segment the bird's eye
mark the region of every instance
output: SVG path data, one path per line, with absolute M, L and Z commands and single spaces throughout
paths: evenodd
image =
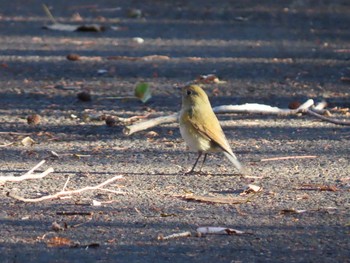
M 192 93 L 192 91 L 188 90 L 187 91 L 187 95 L 191 95 Z

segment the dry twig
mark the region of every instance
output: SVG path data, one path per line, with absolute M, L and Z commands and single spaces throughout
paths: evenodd
M 189 237 L 191 236 L 191 232 L 187 231 L 185 232 L 177 233 L 166 236 L 161 235 L 163 234 L 158 235 L 157 239 L 160 240 L 166 240 L 178 238 L 185 237 Z
M 43 160 L 26 173 L 20 176 L 0 176 L 0 184 L 2 184 L 9 181 L 14 182 L 16 182 L 31 179 L 39 179 L 44 177 L 50 173 L 51 173 L 54 171 L 51 167 L 39 174 L 33 174 L 34 171 L 46 162 Z
M 304 159 L 317 158 L 317 156 L 313 155 L 307 155 L 305 156 L 287 156 L 281 157 L 265 158 L 260 160 L 260 162 L 273 161 L 281 160 L 298 159 Z
M 50 195 L 43 196 L 38 198 L 25 198 L 8 192 L 7 195 L 8 196 L 21 201 L 26 202 L 38 202 L 46 200 L 54 199 L 58 199 L 64 197 L 70 196 L 74 194 L 78 194 L 84 192 L 84 191 L 95 190 L 105 191 L 106 189 L 102 188 L 105 186 L 117 180 L 122 178 L 122 175 L 117 175 L 95 186 L 89 186 L 79 189 L 69 191 L 63 190 L 54 194 Z M 123 194 L 123 192 L 119 192 L 115 191 L 116 192 L 114 193 Z
M 238 113 L 261 114 L 271 114 L 275 115 L 284 116 L 296 115 L 302 113 L 310 115 L 335 124 L 342 125 L 350 125 L 350 121 L 345 121 L 329 118 L 321 115 L 316 112 L 322 113 L 324 108 L 326 104 L 322 103 L 318 104 L 315 108 L 313 99 L 309 99 L 298 108 L 296 109 L 282 109 L 277 107 L 273 107 L 268 105 L 253 103 L 249 103 L 241 105 L 225 105 L 214 107 L 213 110 L 216 114 L 227 113 Z M 125 135 L 130 135 L 134 133 L 154 127 L 161 124 L 168 123 L 172 123 L 177 121 L 179 113 L 175 113 L 173 114 L 159 117 L 141 122 L 131 125 L 125 127 L 124 131 L 123 131 Z

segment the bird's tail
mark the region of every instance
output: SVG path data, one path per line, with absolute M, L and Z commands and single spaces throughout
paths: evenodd
M 238 160 L 236 156 L 232 153 L 232 154 L 225 151 L 222 152 L 225 154 L 225 155 L 234 165 L 239 171 L 239 172 L 243 172 L 244 171 L 244 167 L 242 165 Z

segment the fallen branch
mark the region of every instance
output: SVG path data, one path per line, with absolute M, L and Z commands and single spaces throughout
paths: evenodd
M 104 189 L 103 187 L 117 180 L 122 178 L 122 175 L 118 175 L 103 182 L 95 186 L 89 186 L 79 189 L 69 191 L 63 190 L 54 194 L 50 195 L 43 196 L 38 198 L 26 198 L 19 196 L 16 195 L 9 192 L 8 191 L 7 196 L 24 202 L 38 202 L 51 199 L 58 199 L 64 197 L 70 196 L 74 194 L 78 194 L 86 191 L 93 190 L 97 190 L 104 191 L 109 189 Z M 119 194 L 123 194 L 123 192 L 114 192 Z
M 317 156 L 313 155 L 308 155 L 304 156 L 291 156 L 277 157 L 261 159 L 260 162 L 274 161 L 281 160 L 298 159 L 304 159 L 317 158 Z
M 191 236 L 191 232 L 187 231 L 185 232 L 172 234 L 170 235 L 164 236 L 161 234 L 158 235 L 157 239 L 160 240 L 166 240 L 178 238 L 185 237 L 189 237 Z
M 70 216 L 80 215 L 85 216 L 92 216 L 93 214 L 93 212 L 88 212 L 72 211 L 59 211 L 55 213 L 57 214 L 55 215 Z
M 217 204 L 228 204 L 230 205 L 247 203 L 250 202 L 250 199 L 246 198 L 247 199 L 240 198 L 236 198 L 228 196 L 208 196 L 190 195 L 182 195 L 178 196 L 175 196 L 188 201 L 193 201 L 206 203 Z
M 14 144 L 14 142 L 10 142 L 12 143 L 8 143 L 0 145 L 0 147 L 6 147 L 10 146 Z
M 32 133 L 17 132 L 0 132 L 0 134 L 7 135 L 25 135 L 23 136 L 27 135 L 31 135 Z
M 34 171 L 46 162 L 43 160 L 26 173 L 20 176 L 0 176 L 0 184 L 2 184 L 9 181 L 14 182 L 16 182 L 31 179 L 39 179 L 44 177 L 50 173 L 51 173 L 54 171 L 51 167 L 39 174 L 33 174 Z
M 334 119 L 320 115 L 318 112 L 323 113 L 326 105 L 324 102 L 317 104 L 319 105 L 314 106 L 314 102 L 312 99 L 308 99 L 306 102 L 296 109 L 284 109 L 267 105 L 254 103 L 248 103 L 240 105 L 225 105 L 213 107 L 213 111 L 217 114 L 228 113 L 238 113 L 261 114 L 269 114 L 281 116 L 285 116 L 296 115 L 301 113 L 308 114 L 321 119 L 335 124 L 342 125 L 350 125 L 350 121 L 345 121 Z M 144 130 L 166 123 L 172 123 L 178 121 L 179 112 L 170 115 L 158 117 L 153 119 L 151 119 L 131 125 L 125 127 L 123 131 L 124 135 L 130 135 L 137 132 Z
M 141 122 L 138 123 L 133 125 L 127 126 L 124 128 L 123 133 L 126 135 L 130 135 L 136 132 L 148 129 L 155 126 L 166 123 L 171 123 L 177 121 L 179 113 L 174 113 L 174 114 L 166 116 L 159 117 Z
M 248 103 L 241 105 L 226 105 L 214 107 L 213 110 L 216 114 L 221 113 L 243 113 L 266 114 L 274 114 L 282 116 L 295 115 L 303 112 L 309 108 L 314 105 L 314 101 L 311 99 L 309 99 L 299 107 L 296 109 L 282 109 L 277 107 L 273 107 L 268 105 L 253 103 Z
M 346 121 L 332 118 L 327 117 L 319 114 L 313 111 L 308 109 L 307 111 L 306 109 L 306 113 L 322 120 L 335 124 L 339 125 L 350 126 L 350 121 Z

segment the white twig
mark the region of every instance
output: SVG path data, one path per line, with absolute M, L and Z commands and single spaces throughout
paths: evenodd
M 126 135 L 130 135 L 136 132 L 148 129 L 155 126 L 166 123 L 171 123 L 176 121 L 178 117 L 179 113 L 176 113 L 166 116 L 159 117 L 141 122 L 138 123 L 133 125 L 127 126 L 124 128 L 123 133 Z
M 46 162 L 43 160 L 26 173 L 20 176 L 0 176 L 0 184 L 2 184 L 5 182 L 11 181 L 12 182 L 16 182 L 25 180 L 30 179 L 39 179 L 44 177 L 50 173 L 51 173 L 54 171 L 51 167 L 44 171 L 44 172 L 37 174 L 33 174 L 34 171 Z
M 299 159 L 304 159 L 317 158 L 317 156 L 313 155 L 306 155 L 302 156 L 288 156 L 278 157 L 270 158 L 266 158 L 259 160 L 262 162 L 273 161 L 282 160 Z
M 62 189 L 62 191 L 66 191 L 65 190 L 70 180 L 70 176 L 69 175 Z
M 11 193 L 7 193 L 7 196 L 11 197 L 18 200 L 25 202 L 38 202 L 51 199 L 57 199 L 62 197 L 66 197 L 71 195 L 81 193 L 85 191 L 94 190 L 99 190 L 103 189 L 105 190 L 103 187 L 106 185 L 111 183 L 117 180 L 122 178 L 122 175 L 117 175 L 95 186 L 89 186 L 79 189 L 68 191 L 64 190 L 51 195 L 48 195 L 37 198 L 25 198 Z M 114 193 L 123 194 L 123 192 L 117 192 L 117 191 Z
M 162 234 L 158 235 L 157 239 L 160 240 L 166 240 L 178 238 L 185 237 L 189 237 L 191 236 L 191 232 L 187 231 L 185 232 L 172 234 L 167 236 L 163 236 Z
M 10 146 L 14 144 L 14 142 L 10 142 L 12 143 L 8 143 L 0 145 L 0 147 L 6 147 Z
M 226 105 L 214 107 L 213 110 L 216 113 L 244 113 L 265 114 L 290 115 L 294 115 L 298 113 L 302 112 L 307 109 L 314 105 L 314 101 L 311 99 L 309 99 L 298 108 L 296 109 L 282 109 L 277 107 L 273 107 L 268 105 L 253 103 L 248 103 L 241 105 Z

